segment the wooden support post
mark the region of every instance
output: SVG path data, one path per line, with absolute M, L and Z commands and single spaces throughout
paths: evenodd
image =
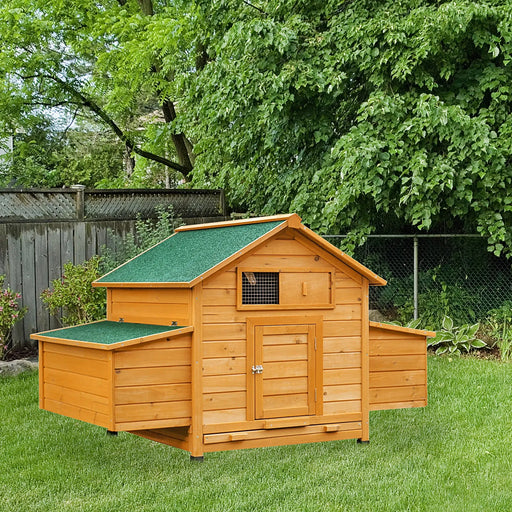
M 361 359 L 362 383 L 361 396 L 362 418 L 362 436 L 359 441 L 364 442 L 369 440 L 369 353 L 369 280 L 363 277 L 362 310 L 362 320 Z
M 77 220 L 83 220 L 85 216 L 85 185 L 72 185 L 71 188 L 76 191 L 76 216 Z
M 192 335 L 191 364 L 192 417 L 189 438 L 189 449 L 192 460 L 203 459 L 203 374 L 202 370 L 203 362 L 202 329 L 202 298 L 203 284 L 201 283 L 193 287 L 192 298 L 192 317 L 194 328 Z

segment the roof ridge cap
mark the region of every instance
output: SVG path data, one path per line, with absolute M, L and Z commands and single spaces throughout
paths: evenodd
M 247 218 L 246 219 L 230 220 L 218 222 L 187 225 L 175 229 L 176 233 L 184 231 L 193 231 L 197 230 L 218 228 L 262 223 L 279 221 L 286 222 L 290 224 L 297 224 L 301 222 L 301 218 L 295 213 L 283 214 L 270 216 Z

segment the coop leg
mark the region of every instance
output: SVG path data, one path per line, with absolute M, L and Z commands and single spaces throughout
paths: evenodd
M 370 441 L 368 440 L 364 440 L 360 438 L 358 438 L 357 441 L 358 444 L 365 444 L 365 445 L 370 443 Z
M 204 456 L 196 456 L 190 455 L 190 461 L 197 462 L 204 462 Z
M 118 434 L 118 432 L 109 430 L 107 429 L 106 433 L 108 434 L 106 435 L 113 436 L 117 436 Z

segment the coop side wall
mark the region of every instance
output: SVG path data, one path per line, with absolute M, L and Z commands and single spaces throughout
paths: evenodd
M 89 423 L 111 429 L 113 425 L 112 412 L 112 353 L 107 351 L 59 344 L 46 341 L 39 341 L 39 357 L 40 379 L 39 384 L 40 408 Z
M 129 431 L 189 426 L 191 421 L 191 332 L 165 339 L 116 350 L 114 356 L 114 406 L 115 430 Z
M 182 288 L 169 289 L 163 288 L 150 288 L 145 289 L 137 288 L 111 288 L 107 290 L 107 320 L 118 321 L 122 318 L 126 322 L 162 325 L 170 325 L 174 322 L 181 326 L 191 326 L 191 290 Z
M 261 421 L 247 422 L 247 318 L 254 317 L 300 317 L 311 315 L 323 317 L 323 389 L 319 392 L 323 405 L 323 417 L 318 421 L 343 420 L 349 422 L 342 428 L 352 432 L 336 432 L 338 438 L 360 437 L 362 414 L 362 364 L 361 355 L 363 288 L 362 277 L 347 268 L 343 271 L 333 265 L 333 258 L 307 239 L 296 240 L 291 232 L 286 232 L 278 237 L 262 245 L 256 251 L 217 275 L 205 281 L 203 285 L 203 413 L 206 434 L 255 428 L 262 428 Z M 291 269 L 323 268 L 330 267 L 334 273 L 335 303 L 332 308 L 318 309 L 301 309 L 245 311 L 237 310 L 237 265 L 247 268 Z M 291 430 L 284 428 L 269 434 L 265 445 L 286 443 L 286 435 L 293 435 Z M 305 441 L 325 440 L 323 427 L 319 426 L 304 427 Z M 243 447 L 261 445 L 261 440 L 246 440 Z M 227 436 L 223 434 L 218 441 L 237 440 L 237 435 Z M 214 435 L 208 438 L 213 441 Z M 295 439 L 291 442 L 301 442 Z
M 422 407 L 427 405 L 427 344 L 425 335 L 403 332 L 370 326 L 370 410 L 377 410 L 401 408 Z

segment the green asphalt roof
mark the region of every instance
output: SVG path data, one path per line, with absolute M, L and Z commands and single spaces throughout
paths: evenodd
M 42 333 L 39 335 L 56 339 L 80 341 L 108 345 L 140 338 L 183 328 L 182 326 L 167 326 L 131 323 L 109 321 L 108 320 L 93 323 L 80 325 Z
M 96 283 L 153 283 L 190 282 L 267 233 L 284 222 L 280 220 L 250 224 L 246 224 L 204 229 L 180 231 L 157 245 L 98 279 Z

